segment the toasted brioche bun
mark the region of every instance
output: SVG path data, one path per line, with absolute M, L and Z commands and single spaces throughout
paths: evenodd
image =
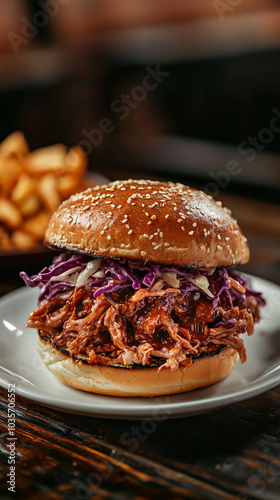
M 246 241 L 235 219 L 232 218 L 230 211 L 204 193 L 180 184 L 141 180 L 115 181 L 114 183 L 89 189 L 71 197 L 60 206 L 51 219 L 45 235 L 45 245 L 55 249 L 84 254 L 94 257 L 124 259 L 169 265 L 210 268 L 217 267 L 227 267 L 247 262 L 249 258 L 249 251 Z M 140 396 L 145 397 L 184 392 L 212 384 L 226 377 L 234 367 L 238 358 L 237 352 L 230 347 L 226 347 L 215 353 L 193 359 L 191 364 L 173 371 L 168 368 L 148 367 L 135 365 L 127 367 L 89 364 L 74 360 L 71 356 L 61 351 L 40 336 L 37 344 L 43 361 L 58 380 L 72 387 L 85 391 L 116 396 Z
M 107 185 L 94 187 L 71 197 L 61 205 L 51 219 L 45 235 L 45 244 L 52 248 L 108 258 L 122 258 L 169 265 L 204 267 L 226 267 L 247 262 L 249 258 L 249 251 L 246 241 L 235 219 L 232 218 L 229 211 L 203 192 L 178 184 L 139 180 L 129 180 L 127 181 L 117 181 Z
M 230 347 L 226 347 L 216 354 L 196 358 L 190 365 L 172 371 L 168 368 L 164 368 L 158 372 L 158 368 L 135 367 L 127 367 L 85 364 L 81 362 L 77 362 L 67 355 L 52 346 L 51 342 L 38 336 L 38 350 L 42 360 L 51 373 L 61 382 L 76 389 L 106 395 L 126 397 L 148 397 L 180 393 L 207 386 L 219 381 L 226 377 L 233 370 L 238 358 L 238 353 Z

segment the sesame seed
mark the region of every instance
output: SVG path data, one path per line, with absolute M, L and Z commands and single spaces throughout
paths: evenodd
M 180 223 L 184 220 L 181 218 L 180 218 L 178 219 L 178 223 Z
M 216 205 L 218 206 L 222 206 L 222 202 L 220 201 L 216 201 Z
M 217 249 L 220 250 L 222 250 L 222 247 L 219 245 L 217 245 Z
M 132 234 L 133 232 L 133 230 L 131 228 L 128 232 L 128 234 Z
M 228 237 L 226 237 L 225 240 L 228 241 L 231 239 Z
M 141 256 L 145 256 L 146 254 L 146 252 L 145 251 L 141 251 Z
M 111 235 L 108 235 L 107 238 L 109 240 L 111 240 Z
M 164 217 L 167 219 L 170 215 L 168 214 Z
M 171 245 L 169 243 L 165 242 L 164 245 L 165 247 L 169 247 Z
M 194 231 L 188 231 L 190 232 L 187 234 L 192 235 L 194 234 Z
M 202 246 L 201 244 L 200 249 L 205 250 L 205 246 L 203 244 Z
M 158 244 L 156 242 L 152 242 L 152 246 L 156 246 Z
M 195 221 L 192 225 L 194 226 L 192 227 L 196 227 L 197 225 L 197 223 Z
M 144 239 L 145 238 L 149 238 L 150 237 L 146 234 L 143 234 Z
M 184 231 L 185 231 L 185 229 L 182 225 L 181 227 L 181 230 Z
M 147 221 L 147 225 L 153 224 L 152 223 L 150 220 L 148 223 Z
M 221 239 L 221 235 L 219 234 L 218 233 L 217 237 L 220 241 Z
M 156 215 L 152 215 L 151 219 L 155 220 L 157 218 Z
M 224 211 L 230 215 L 232 214 L 231 210 L 225 207 L 224 210 Z
M 148 218 L 149 217 L 149 213 L 147 212 L 145 212 L 145 214 Z
M 163 236 L 163 232 L 160 232 L 159 235 L 162 239 Z

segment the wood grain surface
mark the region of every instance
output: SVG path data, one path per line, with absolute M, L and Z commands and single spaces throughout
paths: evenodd
M 16 428 L 17 442 L 16 491 L 14 498 L 46 499 L 127 498 L 137 499 L 184 498 L 229 499 L 253 499 L 258 498 L 278 500 L 280 488 L 280 386 L 262 395 L 241 403 L 231 405 L 205 415 L 155 422 L 147 419 L 139 421 L 108 420 L 63 413 L 45 408 L 18 396 L 16 398 L 17 417 Z M 0 402 L 1 444 L 1 476 L 3 487 L 1 498 L 11 498 L 5 491 L 5 481 L 9 466 L 6 459 L 7 451 L 5 447 L 7 407 L 7 392 L 2 389 Z

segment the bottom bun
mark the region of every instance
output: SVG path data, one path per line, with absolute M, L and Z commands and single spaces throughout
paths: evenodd
M 234 367 L 238 358 L 238 353 L 230 347 L 226 347 L 216 354 L 200 357 L 193 360 L 192 364 L 172 371 L 168 368 L 164 368 L 159 371 L 157 367 L 153 368 L 141 367 L 130 367 L 86 364 L 81 362 L 77 362 L 67 355 L 52 346 L 51 342 L 43 339 L 38 336 L 38 350 L 42 360 L 51 373 L 61 382 L 76 389 L 101 394 L 125 397 L 147 397 L 180 393 L 207 386 L 219 381 L 226 377 Z

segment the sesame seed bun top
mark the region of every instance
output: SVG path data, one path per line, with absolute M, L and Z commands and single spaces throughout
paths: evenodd
M 62 203 L 51 219 L 45 235 L 45 245 L 61 250 L 77 252 L 95 256 L 145 261 L 169 265 L 205 267 L 230 266 L 247 262 L 249 258 L 249 250 L 245 238 L 230 211 L 204 193 L 180 184 L 141 180 L 115 181 L 107 185 L 94 187 L 71 197 Z

